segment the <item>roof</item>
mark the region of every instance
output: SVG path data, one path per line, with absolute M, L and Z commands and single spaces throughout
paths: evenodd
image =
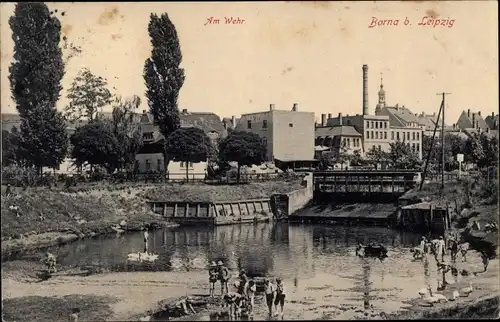
M 489 127 L 481 115 L 477 112 L 471 112 L 469 117 L 469 112 L 470 110 L 466 111 L 463 111 L 457 122 L 457 126 L 459 126 L 463 129 L 467 128 L 471 128 L 475 127 L 472 121 L 474 119 L 477 123 L 478 127 L 482 129 L 487 129 L 485 128 Z M 466 124 L 462 123 L 465 119 Z
M 190 127 L 195 127 L 199 128 L 203 130 L 207 133 L 212 132 L 216 132 L 220 134 L 224 133 L 225 129 L 223 124 L 219 116 L 214 113 L 196 112 L 189 112 L 185 113 L 181 113 L 180 116 L 181 128 Z
M 13 127 L 20 128 L 21 120 L 21 118 L 19 114 L 15 113 L 2 113 L 1 116 L 1 120 L 2 130 L 6 130 L 10 132 Z M 80 120 L 79 122 L 75 122 L 65 121 L 66 125 L 69 130 L 73 130 L 77 127 L 88 123 L 87 122 L 86 120 Z
M 418 117 L 411 111 L 407 108 L 403 106 L 400 107 L 398 106 L 394 107 L 386 107 L 382 108 L 384 109 L 388 112 L 393 115 L 400 120 L 401 120 L 405 123 L 410 123 L 419 121 Z
M 436 113 L 430 114 L 426 114 L 422 112 L 421 114 L 416 115 L 416 116 L 418 120 L 418 124 L 425 127 L 425 130 L 434 130 L 436 122 L 438 117 Z M 441 119 L 437 127 L 440 128 L 441 126 Z M 445 129 L 450 126 L 445 124 Z
M 488 126 L 491 130 L 498 130 L 499 119 L 499 115 L 498 114 L 496 115 L 490 115 L 485 118 L 485 121 Z
M 404 206 L 400 209 L 406 210 L 407 209 L 416 209 L 425 210 L 430 209 L 431 204 L 434 208 L 435 209 L 445 209 L 446 205 L 442 204 L 444 203 L 440 201 L 433 201 L 431 202 L 423 202 Z
M 330 127 L 319 127 L 315 129 L 315 137 L 328 137 L 343 136 L 363 136 L 352 126 L 334 126 Z

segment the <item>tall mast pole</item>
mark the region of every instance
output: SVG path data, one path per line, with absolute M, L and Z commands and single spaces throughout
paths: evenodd
M 445 133 L 444 129 L 445 125 L 444 121 L 445 119 L 445 97 L 446 95 L 450 95 L 452 93 L 447 93 L 443 92 L 439 94 L 436 95 L 442 95 L 442 109 L 441 130 L 441 146 L 442 150 L 441 173 L 441 189 L 444 189 L 444 184 L 445 154 L 444 150 L 445 140 Z

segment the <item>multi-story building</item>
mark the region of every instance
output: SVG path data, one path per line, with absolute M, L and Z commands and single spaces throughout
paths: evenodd
M 303 112 L 298 110 L 298 104 L 294 103 L 292 110 L 276 110 L 274 104 L 271 104 L 268 111 L 246 114 L 242 114 L 234 130 L 251 132 L 259 135 L 263 139 L 267 146 L 267 161 L 273 161 L 284 167 L 292 166 L 294 167 L 307 166 L 315 162 L 314 157 L 314 142 L 315 140 L 314 113 L 310 112 Z
M 375 115 L 369 115 L 368 96 L 368 66 L 363 64 L 363 115 L 343 116 L 340 112 L 338 118 L 333 118 L 329 117 L 326 123 L 326 127 L 333 127 L 346 126 L 351 127 L 358 133 L 362 135 L 362 147 L 361 151 L 365 153 L 375 148 L 386 152 L 390 152 L 390 143 L 399 141 L 404 142 L 415 151 L 420 158 L 422 158 L 422 136 L 423 132 L 418 123 L 418 118 L 410 111 L 404 107 L 397 105 L 393 107 L 386 106 L 386 97 L 382 82 L 378 94 L 378 102 Z M 327 131 L 320 128 L 315 136 L 319 139 Z M 324 116 L 322 116 L 322 123 L 324 123 Z M 354 151 L 357 148 L 353 147 Z
M 358 132 L 354 126 L 350 125 L 342 125 L 342 117 L 340 114 L 339 117 L 340 123 L 333 126 L 327 125 L 326 114 L 322 114 L 322 121 L 321 125 L 317 126 L 315 130 L 315 144 L 319 151 L 330 151 L 338 154 L 341 152 L 349 154 L 353 154 L 357 151 L 362 156 L 364 152 L 363 145 L 363 138 L 362 134 Z M 330 115 L 329 114 L 331 120 L 331 113 Z
M 163 155 L 165 139 L 154 122 L 153 115 L 144 110 L 140 119 L 141 130 L 143 139 L 143 145 L 136 157 L 136 162 L 139 172 L 158 171 L 164 171 Z M 180 128 L 195 127 L 202 129 L 211 140 L 213 144 L 217 144 L 218 139 L 226 136 L 227 132 L 220 118 L 215 113 L 189 112 L 184 108 L 180 114 Z M 186 167 L 188 167 L 189 178 L 203 178 L 206 172 L 207 162 L 192 163 L 190 162 L 176 162 L 170 161 L 166 169 L 169 173 L 169 178 L 174 179 L 183 179 L 186 175 Z

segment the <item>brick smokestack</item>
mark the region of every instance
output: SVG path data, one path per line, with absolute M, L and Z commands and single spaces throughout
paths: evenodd
M 362 68 L 363 72 L 363 115 L 367 115 L 369 114 L 368 107 L 368 65 L 364 64 Z
M 327 121 L 326 116 L 327 118 L 326 114 L 321 114 L 321 126 L 326 126 Z

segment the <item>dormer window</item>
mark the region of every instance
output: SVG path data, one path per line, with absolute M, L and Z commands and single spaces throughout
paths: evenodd
M 152 140 L 153 140 L 153 133 L 151 132 L 146 132 L 148 133 L 144 133 L 143 136 L 143 140 L 147 141 Z

